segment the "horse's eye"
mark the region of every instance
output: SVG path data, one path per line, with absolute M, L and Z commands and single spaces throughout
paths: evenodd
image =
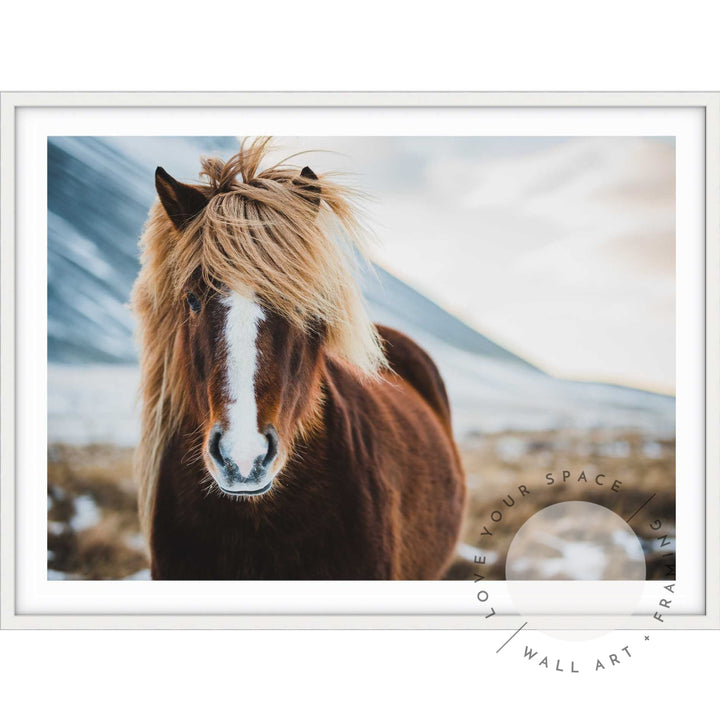
M 191 292 L 188 292 L 186 296 L 187 302 L 191 309 L 194 313 L 198 313 L 201 309 L 201 303 L 197 296 Z

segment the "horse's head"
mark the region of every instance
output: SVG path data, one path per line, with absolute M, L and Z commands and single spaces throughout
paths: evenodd
M 181 291 L 179 301 L 183 305 L 181 330 L 176 336 L 175 354 L 185 359 L 195 407 L 201 420 L 202 456 L 206 469 L 224 493 L 241 496 L 259 495 L 268 491 L 287 458 L 290 446 L 305 423 L 316 391 L 324 341 L 323 323 L 317 322 L 300 330 L 256 293 L 254 287 L 241 283 L 230 287 L 217 278 L 205 278 L 199 269 L 190 276 Z M 156 173 L 156 186 L 162 205 L 178 231 L 184 232 L 189 222 L 205 208 L 209 199 L 201 189 L 177 182 L 159 167 Z M 302 190 L 310 212 L 317 208 L 319 188 L 311 184 L 317 178 L 309 168 L 304 168 L 296 180 L 295 187 Z
M 198 481 L 210 480 L 227 495 L 261 495 L 270 489 L 299 442 L 318 430 L 321 418 L 323 369 L 329 356 L 361 374 L 372 377 L 386 364 L 377 334 L 365 311 L 352 269 L 359 236 L 351 190 L 313 172 L 278 164 L 259 172 L 268 141 L 260 140 L 245 145 L 231 160 L 204 159 L 202 173 L 208 184 L 188 185 L 177 181 L 159 167 L 155 175 L 159 202 L 152 208 L 142 241 L 142 269 L 133 292 L 133 306 L 139 317 L 143 392 L 143 433 L 137 459 L 140 474 L 141 514 L 145 528 L 151 516 L 163 451 L 176 439 L 190 468 L 200 457 L 205 468 Z

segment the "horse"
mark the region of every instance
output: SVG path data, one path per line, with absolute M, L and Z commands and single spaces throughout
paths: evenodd
M 203 157 L 199 183 L 183 184 L 158 166 L 155 176 L 157 195 L 140 240 L 141 269 L 133 289 L 132 306 L 139 322 L 142 415 L 141 438 L 135 456 L 140 519 L 150 547 L 151 577 L 156 580 L 410 580 L 441 579 L 453 556 L 464 512 L 465 478 L 452 430 L 450 408 L 442 377 L 428 354 L 402 332 L 371 324 L 357 283 L 356 260 L 365 250 L 356 192 L 330 173 L 320 174 L 282 162 L 260 170 L 267 159 L 269 137 L 241 142 L 240 151 L 228 161 Z

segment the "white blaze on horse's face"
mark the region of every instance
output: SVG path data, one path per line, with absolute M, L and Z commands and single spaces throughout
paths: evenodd
M 227 404 L 224 409 L 224 420 L 212 429 L 209 441 L 210 470 L 218 485 L 224 492 L 237 495 L 247 495 L 260 494 L 269 489 L 272 479 L 268 472 L 277 452 L 277 441 L 258 431 L 257 406 L 255 392 L 255 376 L 257 369 L 257 340 L 258 326 L 263 317 L 263 312 L 255 300 L 233 291 L 221 301 L 226 309 L 223 344 L 226 350 L 226 365 L 225 372 Z
M 260 307 L 252 300 L 233 291 L 224 301 L 227 309 L 225 329 L 225 341 L 227 356 L 226 376 L 228 400 L 227 413 L 227 428 L 221 445 L 237 465 L 243 476 L 248 476 L 257 457 L 267 451 L 267 439 L 257 431 L 257 409 L 254 382 L 257 365 L 257 352 L 256 345 L 258 324 L 263 317 Z

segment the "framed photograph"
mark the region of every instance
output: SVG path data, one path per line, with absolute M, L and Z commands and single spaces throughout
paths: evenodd
M 2 95 L 2 628 L 464 628 L 498 630 L 586 631 L 720 627 L 720 404 L 720 95 L 711 93 L 534 94 L 418 93 L 92 94 L 11 93 Z

